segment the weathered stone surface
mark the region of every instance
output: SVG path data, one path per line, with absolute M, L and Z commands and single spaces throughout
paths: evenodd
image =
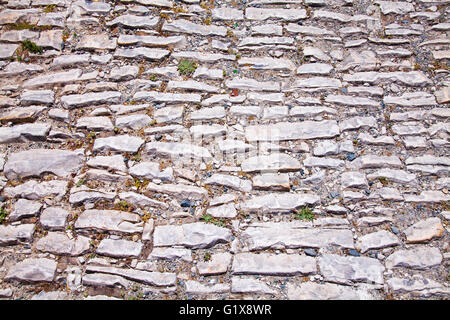
M 299 274 L 304 275 L 316 273 L 316 262 L 314 258 L 301 255 L 278 254 L 278 255 L 263 253 L 258 254 L 252 253 L 240 253 L 234 256 L 232 268 L 232 274 L 238 275 L 245 274 L 278 275 L 276 276 L 287 275 L 294 275 Z
M 154 232 L 154 246 L 156 247 L 180 245 L 189 248 L 206 248 L 211 247 L 218 243 L 228 243 L 231 239 L 231 231 L 226 228 L 219 227 L 214 225 L 198 222 L 200 223 L 193 223 L 174 226 L 175 225 L 156 226 Z
M 413 243 L 424 242 L 436 238 L 441 237 L 445 231 L 439 218 L 435 217 L 436 218 L 429 218 L 418 222 L 414 224 L 405 230 L 404 231 L 405 236 L 408 243 Z
M 266 195 L 256 196 L 240 204 L 240 209 L 244 211 L 257 212 L 288 212 L 292 210 L 297 209 L 303 206 L 309 205 L 313 205 L 318 203 L 320 198 L 314 194 L 288 193 L 271 193 Z
M 38 240 L 36 244 L 36 249 L 40 251 L 61 255 L 77 256 L 81 255 L 85 253 L 89 250 L 90 246 L 90 238 L 82 236 L 79 236 L 75 239 L 70 239 L 65 233 L 59 232 L 49 232 L 46 236 Z
M 399 239 L 393 234 L 385 230 L 381 230 L 376 232 L 367 234 L 358 238 L 356 245 L 358 249 L 360 249 L 362 253 L 364 253 L 369 250 L 376 249 L 380 249 L 400 245 Z
M 186 285 L 186 289 L 185 289 L 187 294 L 200 295 L 205 295 L 229 292 L 230 288 L 230 284 L 223 284 L 221 283 L 213 285 L 206 285 L 194 280 L 187 280 L 185 284 Z
M 232 277 L 231 280 L 231 292 L 234 293 L 257 294 L 276 294 L 276 290 L 273 289 L 263 282 L 252 278 L 248 278 Z
M 4 193 L 8 196 L 14 198 L 23 198 L 31 200 L 37 200 L 46 197 L 55 198 L 55 200 L 60 200 L 65 195 L 68 183 L 67 181 L 53 180 L 49 181 L 45 181 L 40 183 L 34 180 L 30 180 L 15 187 L 8 187 L 4 189 Z
M 61 208 L 55 207 L 50 207 L 43 210 L 40 216 L 40 222 L 43 227 L 47 229 L 54 230 L 64 230 L 66 222 L 70 214 L 68 211 Z
M 103 104 L 112 103 L 118 103 L 122 98 L 122 94 L 117 91 L 105 91 L 107 92 L 91 93 L 81 94 L 69 95 L 61 97 L 61 102 L 64 107 L 68 109 L 72 109 L 82 107 L 89 105 Z
M 180 143 L 153 142 L 152 142 L 146 143 L 145 149 L 149 154 L 153 154 L 160 155 L 166 157 L 172 157 L 176 158 L 181 156 L 186 157 L 193 159 L 208 161 L 212 159 L 210 152 L 206 148 L 192 144 Z
M 97 138 L 94 143 L 93 150 L 96 151 L 110 151 L 125 152 L 136 153 L 140 147 L 144 144 L 144 140 L 138 137 L 127 135 L 121 135 L 119 136 L 113 136 L 105 138 Z
M 288 283 L 287 288 L 287 295 L 290 300 L 373 300 L 374 298 L 367 290 L 354 288 L 330 283 L 321 284 L 312 282 L 305 282 L 298 285 Z
M 14 226 L 10 225 L 6 226 L 0 225 L 0 246 L 10 245 L 14 245 L 20 241 L 24 241 L 28 242 L 32 241 L 35 228 L 35 224 L 20 224 L 22 225 Z
M 72 173 L 76 173 L 81 168 L 84 157 L 83 153 L 79 151 L 56 150 L 34 149 L 11 154 L 8 159 L 4 167 L 5 176 L 9 179 L 15 179 L 39 176 L 46 173 L 51 173 L 61 177 L 65 177 L 68 178 Z
M 99 231 L 106 231 L 124 233 L 128 234 L 131 233 L 138 233 L 142 232 L 142 226 L 139 225 L 140 219 L 138 215 L 126 212 L 113 210 L 86 210 L 80 214 L 80 215 L 76 221 L 75 228 L 80 231 L 86 231 L 90 230 Z
M 252 157 L 244 160 L 241 165 L 242 171 L 247 172 L 260 172 L 283 171 L 295 171 L 300 169 L 300 162 L 296 159 L 286 154 L 282 153 L 276 153 L 268 156 L 262 156 Z
M 291 248 L 318 248 L 330 246 L 335 246 L 345 248 L 354 248 L 353 239 L 353 235 L 350 230 L 342 229 L 313 228 L 310 223 L 291 222 L 287 223 L 274 223 L 268 222 L 266 223 L 256 223 L 252 224 L 246 229 L 242 235 L 243 240 L 250 250 L 257 250 Z
M 386 259 L 386 266 L 388 269 L 405 267 L 411 269 L 426 270 L 441 264 L 443 258 L 441 253 L 439 249 L 435 247 L 430 247 L 420 246 L 411 249 L 401 250 L 397 250 Z
M 148 255 L 148 260 L 155 259 L 176 260 L 180 259 L 186 262 L 192 262 L 192 251 L 188 249 L 180 248 L 173 248 L 155 247 L 157 248 L 153 248 L 152 252 Z
M 197 263 L 197 269 L 200 275 L 214 275 L 226 273 L 231 262 L 232 257 L 230 253 L 226 252 L 221 253 L 214 253 L 211 257 L 207 262 L 201 261 Z
M 94 272 L 103 273 L 122 277 L 132 281 L 135 281 L 155 286 L 162 287 L 167 286 L 171 286 L 175 285 L 176 281 L 176 274 L 168 272 L 163 273 L 159 272 L 150 272 L 132 269 L 126 269 L 113 267 L 95 266 L 88 266 L 85 271 L 89 273 Z
M 448 288 L 435 281 L 431 279 L 423 278 L 419 279 L 415 279 L 401 278 L 395 277 L 386 281 L 394 293 L 412 293 L 419 296 L 428 297 L 432 295 L 441 295 L 448 296 L 449 292 Z
M 119 240 L 107 239 L 103 239 L 98 246 L 96 253 L 100 255 L 108 256 L 112 257 L 121 258 L 138 257 L 142 250 L 144 244 L 131 241 L 118 239 Z
M 292 122 L 280 122 L 275 124 L 250 126 L 246 127 L 245 132 L 246 139 L 251 142 L 256 141 L 279 141 L 290 140 L 307 139 L 328 138 L 332 138 L 339 135 L 340 131 L 336 121 L 332 120 L 325 120 L 323 121 L 304 121 L 300 123 Z
M 10 268 L 4 279 L 8 281 L 11 280 L 15 280 L 27 282 L 37 282 L 41 281 L 48 282 L 52 282 L 55 276 L 57 263 L 51 259 L 43 258 L 28 258 Z
M 326 254 L 318 259 L 319 268 L 321 273 L 326 281 L 331 282 L 350 285 L 356 282 L 365 282 L 369 283 L 382 284 L 384 283 L 383 274 L 385 267 L 376 259 L 364 257 L 342 256 L 334 254 Z

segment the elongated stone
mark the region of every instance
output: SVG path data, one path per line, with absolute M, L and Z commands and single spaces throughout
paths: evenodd
M 179 225 L 172 225 L 156 226 L 154 232 L 153 242 L 154 247 L 172 246 L 178 245 L 194 249 L 211 247 L 218 243 L 228 243 L 231 239 L 231 232 L 229 229 L 220 227 L 210 224 L 198 222 L 199 223 L 194 223 Z
M 385 230 L 381 230 L 379 231 L 367 234 L 359 238 L 356 245 L 361 251 L 363 254 L 369 250 L 376 249 L 380 249 L 399 245 L 400 243 L 399 239 L 393 234 Z
M 193 159 L 197 159 L 202 160 L 209 161 L 213 158 L 209 151 L 205 148 L 200 146 L 189 144 L 184 143 L 156 142 L 150 142 L 146 144 L 145 150 L 150 154 L 154 154 L 161 155 L 167 157 L 172 157 L 176 158 L 181 156 L 186 157 Z
M 100 243 L 96 251 L 97 254 L 118 258 L 138 257 L 142 251 L 143 245 L 142 243 L 137 243 L 137 242 L 120 239 L 115 240 L 111 239 L 103 239 Z
M 397 268 L 407 268 L 421 270 L 427 270 L 430 268 L 437 266 L 441 264 L 443 258 L 441 253 L 439 249 L 435 247 L 430 247 L 420 246 L 411 249 L 401 250 L 396 251 L 392 254 L 386 259 L 386 266 L 388 269 Z
M 144 228 L 137 223 L 141 220 L 138 215 L 126 212 L 113 210 L 86 210 L 79 215 L 74 227 L 80 231 L 87 231 L 91 230 L 98 231 L 104 231 L 126 233 L 141 233 Z
M 383 274 L 385 267 L 376 259 L 364 257 L 342 256 L 334 254 L 326 254 L 320 257 L 318 262 L 320 271 L 326 281 L 349 285 L 355 282 L 365 282 L 369 283 L 382 284 L 384 283 Z
M 312 228 L 312 224 L 308 223 L 294 222 L 288 222 L 278 223 L 268 222 L 266 223 L 253 223 L 243 232 L 242 237 L 246 246 L 252 251 L 257 250 L 299 248 L 319 248 L 333 246 L 352 249 L 354 248 L 353 235 L 351 231 L 347 229 Z
M 349 82 L 362 83 L 379 84 L 385 81 L 398 82 L 410 86 L 423 86 L 431 84 L 431 80 L 425 76 L 422 72 L 418 71 L 413 71 L 409 72 L 357 72 L 353 74 L 345 75 L 343 76 L 343 80 Z
M 160 287 L 173 286 L 176 284 L 176 274 L 169 272 L 149 272 L 140 270 L 132 269 L 127 269 L 114 267 L 100 266 L 89 265 L 86 269 L 86 272 L 89 273 L 95 272 L 102 273 L 119 276 L 132 281 L 135 281 L 151 285 Z
M 244 160 L 241 165 L 242 171 L 247 172 L 262 172 L 291 171 L 295 171 L 300 169 L 300 162 L 296 159 L 286 154 L 282 153 L 274 153 L 267 156 L 258 156 L 249 158 Z
M 304 140 L 322 138 L 332 138 L 340 134 L 340 129 L 335 120 L 326 120 L 322 121 L 314 121 L 292 122 L 281 122 L 273 124 L 263 125 L 256 125 L 245 127 L 245 133 L 246 139 L 251 142 L 260 141 L 277 141 L 305 139 Z
M 227 32 L 226 28 L 222 26 L 210 25 L 206 25 L 196 24 L 187 20 L 179 19 L 180 20 L 175 20 L 171 22 L 165 22 L 162 27 L 162 31 L 169 32 L 183 33 L 192 34 L 196 34 L 204 36 L 226 36 Z
M 436 217 L 430 218 L 423 220 L 421 220 L 404 230 L 404 234 L 406 235 L 406 239 L 407 243 L 416 243 L 425 242 L 442 236 L 444 232 L 444 228 L 443 227 L 440 219 Z
M 231 274 L 237 275 L 248 274 L 273 275 L 277 276 L 286 275 L 295 275 L 299 274 L 304 275 L 317 273 L 316 262 L 314 258 L 301 255 L 277 254 L 279 255 L 264 253 L 257 254 L 251 253 L 240 253 L 234 256 Z
M 15 187 L 8 187 L 4 189 L 4 193 L 8 196 L 14 198 L 23 198 L 33 200 L 41 199 L 45 197 L 53 198 L 59 202 L 66 193 L 68 182 L 66 181 L 57 180 L 45 181 L 40 183 L 34 180 L 30 180 Z
M 45 149 L 34 149 L 11 154 L 8 159 L 4 167 L 5 176 L 9 179 L 14 179 L 30 177 L 38 177 L 46 173 L 52 173 L 58 176 L 68 178 L 72 173 L 76 173 L 81 167 L 84 159 L 84 155 L 80 150 L 76 151 L 60 150 L 55 149 L 51 150 Z
M 103 138 L 97 138 L 94 143 L 93 150 L 96 151 L 110 151 L 125 152 L 136 153 L 140 147 L 144 144 L 144 140 L 138 137 L 127 135 L 120 135 L 118 136 L 114 136 Z
M 47 282 L 52 282 L 56 273 L 57 262 L 53 260 L 45 258 L 29 258 L 18 263 L 10 268 L 7 274 L 4 279 L 7 281 L 14 280 L 22 281 L 27 282 L 38 282 L 42 281 Z
M 246 18 L 250 20 L 264 20 L 273 18 L 280 19 L 288 21 L 295 21 L 301 19 L 305 19 L 307 16 L 305 9 L 286 9 L 264 8 L 258 8 L 250 7 L 245 9 L 245 14 Z
M 75 239 L 70 239 L 65 233 L 61 232 L 49 232 L 46 236 L 38 240 L 36 244 L 36 249 L 40 251 L 47 252 L 54 254 L 61 255 L 77 256 L 81 255 L 85 253 L 89 250 L 90 246 L 90 238 L 79 236 Z
M 9 225 L 5 226 L 6 225 L 0 225 L 0 246 L 4 246 L 17 244 L 21 241 L 31 242 L 32 241 L 35 228 L 35 224 L 21 224 L 16 226 Z
M 114 57 L 128 58 L 132 59 L 133 58 L 144 58 L 150 60 L 160 60 L 164 58 L 170 54 L 170 51 L 168 50 L 159 49 L 143 47 L 137 47 L 132 49 L 126 48 L 118 48 L 114 53 Z
M 265 195 L 256 196 L 240 204 L 240 209 L 244 211 L 248 211 L 252 212 L 256 211 L 261 212 L 288 212 L 292 210 L 297 209 L 303 206 L 309 205 L 313 205 L 318 203 L 320 199 L 319 197 L 313 194 L 284 193 L 276 194 L 278 193 L 273 193 Z
M 367 290 L 329 283 L 325 283 L 321 284 L 309 281 L 295 285 L 297 284 L 288 283 L 287 288 L 287 295 L 290 300 L 373 300 L 374 298 Z
M 64 108 L 71 109 L 88 106 L 88 105 L 92 105 L 112 103 L 119 103 L 122 98 L 122 94 L 117 91 L 107 91 L 105 92 L 98 92 L 93 93 L 79 94 L 69 95 L 61 97 L 61 102 Z

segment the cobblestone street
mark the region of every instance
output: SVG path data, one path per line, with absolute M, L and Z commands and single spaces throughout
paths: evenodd
M 450 0 L 379 1 L 363 0 L 98 0 L 0 0 L 0 300 L 176 299 L 359 300 L 450 299 L 450 271 L 449 224 L 450 214 L 450 64 Z

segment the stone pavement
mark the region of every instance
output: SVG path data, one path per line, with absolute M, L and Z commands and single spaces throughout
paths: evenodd
M 450 143 L 449 0 L 380 1 L 360 0 L 122 0 L 118 1 L 52 0 L 1 0 L 0 11 L 0 298 L 16 299 L 449 299 L 449 277 L 450 159 L 448 149 Z

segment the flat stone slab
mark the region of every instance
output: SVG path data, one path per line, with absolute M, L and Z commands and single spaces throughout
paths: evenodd
M 324 254 L 318 260 L 320 272 L 326 281 L 341 284 L 351 285 L 357 282 L 362 282 L 378 284 L 384 284 L 383 275 L 385 268 L 377 259 L 364 257 L 342 256 L 334 254 Z
M 176 245 L 194 249 L 211 247 L 218 243 L 228 243 L 231 239 L 231 232 L 229 229 L 220 227 L 210 224 L 199 222 L 197 223 L 179 225 L 173 225 L 155 226 L 153 238 L 153 246 L 158 247 L 176 246 Z
M 35 229 L 35 224 L 21 224 L 16 226 L 9 225 L 5 226 L 6 225 L 0 225 L 0 246 L 4 246 L 17 244 L 21 241 L 32 242 L 33 236 Z
M 311 223 L 299 222 L 281 222 L 277 223 L 271 222 L 264 223 L 253 223 L 242 233 L 241 238 L 245 245 L 250 251 L 271 249 L 320 248 L 332 246 L 340 248 L 354 249 L 353 235 L 350 229 L 314 228 Z
M 257 254 L 251 253 L 239 253 L 234 256 L 232 268 L 232 274 L 236 275 L 247 274 L 270 275 L 274 275 L 278 276 L 285 275 L 295 275 L 299 274 L 304 275 L 316 273 L 316 261 L 314 258 L 301 255 L 277 254 L 279 255 L 264 253 Z
M 176 283 L 176 273 L 166 272 L 163 273 L 159 272 L 150 272 L 132 269 L 126 269 L 114 267 L 98 266 L 89 265 L 86 269 L 86 273 L 94 273 L 92 272 L 102 273 L 119 276 L 132 281 L 136 281 L 154 286 L 162 287 L 169 286 L 174 286 Z
M 124 258 L 133 257 L 135 258 L 139 256 L 143 248 L 143 244 L 131 241 L 120 239 L 115 240 L 111 239 L 103 239 L 98 246 L 96 253 L 100 255 L 108 256 L 118 258 Z
M 404 231 L 406 238 L 406 243 L 416 243 L 425 242 L 442 236 L 445 231 L 439 218 L 435 217 L 436 218 L 429 218 L 418 222 L 414 224 L 405 230 Z
M 14 280 L 26 282 L 38 282 L 42 281 L 47 282 L 52 282 L 55 276 L 57 263 L 53 260 L 45 258 L 29 258 L 18 263 L 9 269 L 7 274 L 4 279 L 7 281 Z
M 64 209 L 56 207 L 48 207 L 41 212 L 40 218 L 40 222 L 43 227 L 47 229 L 54 230 L 64 230 L 65 225 L 70 214 L 70 212 Z
M 265 283 L 263 281 L 251 278 L 243 278 L 235 276 L 231 278 L 231 293 L 258 294 L 267 294 L 274 295 L 278 292 L 276 290 L 271 288 Z
M 400 245 L 401 243 L 399 239 L 392 233 L 385 230 L 381 230 L 376 232 L 370 233 L 360 237 L 359 238 L 356 245 L 358 249 L 360 249 L 363 254 L 369 250 L 378 249 Z
M 421 246 L 410 249 L 402 250 L 398 250 L 393 253 L 385 260 L 386 268 L 390 269 L 395 268 L 405 268 L 421 270 L 427 270 L 430 268 L 437 266 L 441 264 L 443 258 L 441 253 L 439 249 L 435 247 L 430 247 Z
M 258 196 L 253 196 L 252 198 L 241 203 L 239 205 L 241 211 L 260 212 L 288 212 L 299 208 L 303 206 L 312 205 L 316 204 L 320 201 L 320 197 L 314 194 L 300 193 L 270 193 L 270 194 Z
M 117 135 L 119 136 L 114 136 L 103 138 L 97 138 L 94 143 L 93 150 L 96 151 L 110 151 L 123 152 L 136 153 L 140 147 L 144 144 L 144 140 L 138 137 L 127 135 Z
M 247 140 L 251 142 L 260 141 L 281 141 L 290 140 L 328 138 L 332 138 L 340 134 L 339 126 L 335 120 L 326 120 L 322 121 L 314 121 L 292 122 L 281 122 L 273 124 L 247 126 L 245 129 L 245 136 Z
M 427 297 L 435 295 L 442 295 L 446 298 L 450 293 L 449 288 L 442 285 L 434 280 L 426 278 L 418 279 L 401 278 L 397 277 L 394 277 L 386 281 L 388 285 L 394 293 L 411 293 L 418 296 Z
M 91 230 L 96 231 L 100 231 L 116 232 L 128 234 L 133 233 L 140 233 L 143 231 L 143 227 L 139 225 L 140 219 L 137 214 L 114 210 L 97 210 L 93 209 L 91 210 L 86 210 L 80 214 L 75 224 L 75 229 L 82 231 L 87 231 Z
M 56 200 L 61 200 L 66 193 L 68 183 L 67 181 L 55 180 L 40 182 L 40 183 L 34 180 L 30 180 L 26 182 L 15 187 L 6 187 L 4 190 L 4 194 L 10 197 L 15 198 L 23 198 L 31 200 L 37 200 L 46 197 L 54 198 Z
M 287 295 L 289 300 L 372 300 L 375 298 L 367 290 L 329 283 L 324 283 L 322 284 L 309 281 L 309 282 L 300 283 L 299 285 L 288 283 L 287 286 Z
M 216 253 L 212 254 L 210 260 L 206 261 L 199 261 L 197 264 L 197 270 L 200 275 L 216 275 L 226 273 L 230 264 L 232 259 L 232 255 L 226 251 L 222 253 Z
M 54 254 L 60 255 L 79 256 L 85 253 L 89 250 L 90 246 L 90 238 L 82 236 L 79 236 L 75 239 L 70 239 L 65 233 L 59 232 L 49 232 L 46 236 L 38 240 L 35 246 L 37 250 Z
M 9 179 L 14 179 L 32 177 L 38 177 L 43 174 L 50 173 L 54 174 L 60 177 L 69 178 L 71 174 L 76 173 L 81 167 L 84 160 L 84 155 L 82 150 L 75 151 L 51 149 L 34 149 L 11 154 L 8 159 L 4 167 L 5 176 Z
M 264 155 L 260 156 L 251 157 L 244 160 L 241 164 L 242 171 L 247 172 L 274 172 L 281 171 L 279 172 L 288 171 L 296 171 L 300 169 L 300 162 L 292 156 L 282 153 L 273 153 L 265 157 Z

